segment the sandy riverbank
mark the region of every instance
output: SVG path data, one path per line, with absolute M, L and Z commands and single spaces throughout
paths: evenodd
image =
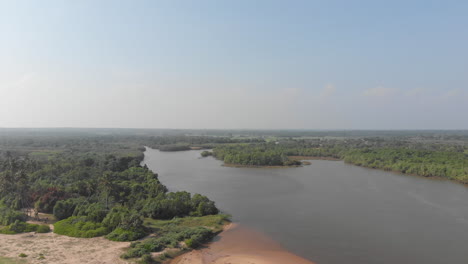
M 219 235 L 210 243 L 200 250 L 195 250 L 175 258 L 170 264 L 260 264 L 282 264 L 286 263 L 305 264 L 312 264 L 314 263 L 295 255 L 283 249 L 280 245 L 261 233 L 249 229 L 241 226 L 234 225 Z
M 119 257 L 129 245 L 129 242 L 113 242 L 102 237 L 86 239 L 82 238 L 76 238 L 49 233 L 44 234 L 24 233 L 25 234 L 9 235 L 0 234 L 0 256 L 23 261 L 32 264 L 118 264 L 125 264 L 129 263 Z M 287 263 L 304 264 L 313 264 L 312 262 L 288 252 L 270 238 L 256 231 L 231 223 L 226 230 L 221 233 L 210 243 L 201 249 L 192 251 L 178 257 L 171 261 L 170 264 L 281 264 Z M 19 258 L 20 253 L 27 254 L 26 258 Z
M 118 257 L 123 253 L 124 248 L 129 246 L 129 242 L 116 242 L 110 241 L 102 237 L 85 239 L 58 235 L 53 233 L 40 234 L 28 233 L 12 235 L 0 234 L 0 256 L 16 259 L 20 259 L 18 255 L 23 253 L 28 256 L 21 259 L 32 264 L 40 264 L 44 263 L 53 264 L 122 264 L 129 263 Z

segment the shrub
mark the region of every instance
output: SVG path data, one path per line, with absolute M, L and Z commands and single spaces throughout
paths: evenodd
M 145 236 L 146 234 L 142 229 L 135 231 L 130 230 L 126 230 L 122 228 L 118 227 L 120 228 L 117 228 L 106 236 L 107 239 L 114 241 L 133 241 L 141 238 Z
M 185 242 L 186 246 L 190 248 L 195 248 L 196 246 L 193 240 L 194 239 L 186 239 Z
M 80 237 L 87 238 L 101 236 L 108 234 L 109 230 L 103 224 L 89 221 L 84 217 L 72 217 L 59 221 L 54 224 L 54 233 L 65 235 L 73 237 Z
M 70 198 L 72 199 L 61 200 L 57 202 L 53 208 L 53 213 L 55 217 L 59 220 L 62 220 L 67 218 L 73 215 L 75 209 L 78 205 L 86 203 L 84 198 Z
M 143 241 L 132 243 L 129 250 L 124 254 L 121 257 L 126 259 L 131 258 L 141 257 L 151 252 L 158 252 L 169 247 L 178 247 L 179 241 L 185 241 L 188 247 L 195 248 L 212 238 L 214 234 L 211 230 L 203 227 L 186 227 L 178 226 L 174 224 L 158 231 L 158 237 L 150 238 Z
M 17 219 L 14 223 L 9 226 L 9 229 L 14 232 L 16 233 L 33 232 L 39 227 L 39 225 L 22 222 L 18 220 Z
M 197 227 L 193 228 L 190 228 L 183 231 L 182 234 L 184 238 L 188 238 L 185 242 L 189 248 L 194 248 L 198 247 L 202 244 L 206 242 L 213 237 L 213 232 L 210 230 L 206 228 L 202 227 Z
M 26 215 L 18 211 L 16 211 L 6 207 L 0 207 L 0 225 L 5 225 L 3 226 L 9 225 L 13 223 L 18 220 L 21 221 L 25 221 L 26 219 Z
M 151 264 L 156 263 L 153 259 L 150 254 L 146 254 L 144 255 L 143 255 L 141 259 L 138 263 L 143 264 Z
M 110 229 L 114 229 L 118 227 L 124 220 L 124 219 L 128 217 L 130 213 L 129 209 L 125 207 L 113 207 L 103 220 L 102 223 Z
M 51 231 L 49 226 L 45 225 L 39 225 L 36 230 L 37 233 L 47 233 Z
M 130 249 L 125 253 L 121 255 L 121 258 L 126 259 L 140 257 L 150 253 L 151 252 L 147 250 L 144 248 L 138 247 L 136 248 L 132 248 Z
M 208 151 L 203 151 L 202 153 L 201 151 L 201 156 L 204 157 L 212 156 L 214 154 L 212 152 Z
M 16 233 L 10 230 L 8 226 L 0 228 L 0 234 L 16 234 Z
M 210 215 L 214 215 L 219 213 L 219 211 L 216 207 L 214 202 L 210 200 L 205 196 L 198 194 L 194 194 L 191 200 L 191 211 L 192 209 L 191 215 L 198 216 Z
M 24 258 L 28 256 L 29 255 L 23 254 L 25 253 L 21 253 L 20 252 L 19 257 Z
M 0 233 L 7 234 L 13 234 L 30 232 L 34 232 L 45 233 L 50 231 L 50 229 L 48 226 L 44 225 L 31 224 L 17 220 L 14 223 L 1 229 L 0 228 Z
M 90 204 L 86 203 L 82 203 L 84 204 L 77 205 L 73 214 L 75 216 L 86 216 L 86 217 L 89 221 L 96 222 L 102 222 L 105 217 L 106 217 L 107 213 L 105 206 L 99 203 L 92 203 Z
M 298 160 L 288 160 L 284 162 L 284 166 L 297 166 L 302 165 L 302 162 Z

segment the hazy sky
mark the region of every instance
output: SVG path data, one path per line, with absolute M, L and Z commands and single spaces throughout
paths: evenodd
M 257 0 L 169 1 L 96 1 L 44 1 L 0 0 L 0 127 L 128 127 L 151 128 L 263 128 L 345 129 L 468 129 L 468 1 L 393 0 L 291 1 Z

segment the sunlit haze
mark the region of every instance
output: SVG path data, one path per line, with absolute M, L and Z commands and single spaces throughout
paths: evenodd
M 323 129 L 468 129 L 468 1 L 272 1 L 56 1 L 0 1 L 0 127 L 111 127 L 132 128 Z

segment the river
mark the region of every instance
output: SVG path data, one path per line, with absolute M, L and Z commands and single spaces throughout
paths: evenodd
M 147 148 L 144 163 L 159 175 L 160 180 L 172 191 L 184 190 L 205 195 L 216 202 L 217 207 L 233 216 L 234 221 L 263 233 L 272 238 L 293 253 L 320 264 L 360 263 L 365 264 L 415 264 L 468 263 L 468 252 L 465 244 L 468 240 L 468 187 L 448 181 L 434 180 L 353 166 L 340 161 L 313 160 L 311 165 L 297 168 L 271 169 L 222 167 L 222 162 L 210 157 L 201 159 L 199 151 L 163 152 Z

